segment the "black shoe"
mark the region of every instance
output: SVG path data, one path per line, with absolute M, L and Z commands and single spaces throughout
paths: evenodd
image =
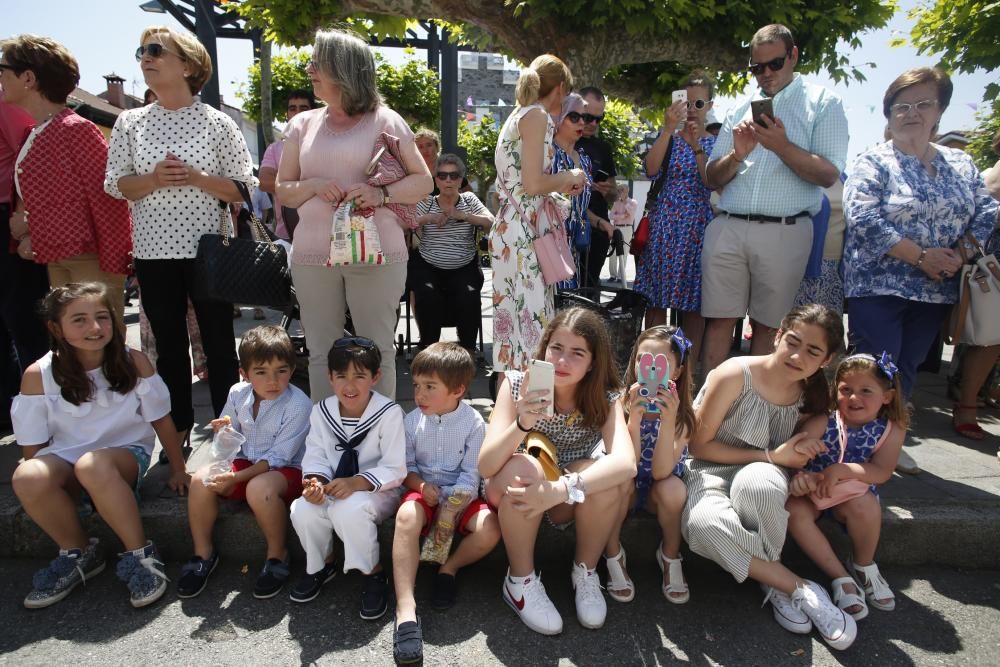
M 206 560 L 194 555 L 182 568 L 182 574 L 178 581 L 177 588 L 177 594 L 179 598 L 186 599 L 198 596 L 204 589 L 210 576 L 219 563 L 219 552 L 213 549 L 212 556 Z
M 438 573 L 433 581 L 431 604 L 432 608 L 437 611 L 444 611 L 452 607 L 455 603 L 457 590 L 455 576 L 447 574 Z
M 327 583 L 333 579 L 337 572 L 334 564 L 328 563 L 318 572 L 304 575 L 295 585 L 290 593 L 290 599 L 294 602 L 305 603 L 314 600 L 319 594 L 322 587 Z
M 386 613 L 388 605 L 388 586 L 386 574 L 383 570 L 374 574 L 366 575 L 360 603 L 360 617 L 365 620 L 376 620 Z
M 418 616 L 416 621 L 408 621 L 401 624 L 393 631 L 393 657 L 397 665 L 421 665 L 423 660 L 423 645 L 421 624 Z
M 276 559 L 268 559 L 256 581 L 253 593 L 254 597 L 258 599 L 268 599 L 273 597 L 278 594 L 290 575 L 289 562 Z

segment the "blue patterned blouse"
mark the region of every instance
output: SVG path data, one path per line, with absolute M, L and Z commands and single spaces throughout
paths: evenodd
M 909 239 L 924 248 L 953 247 L 966 231 L 971 231 L 981 243 L 986 241 L 996 221 L 998 203 L 991 197 L 971 158 L 960 150 L 935 145 L 938 153 L 932 162 L 938 174 L 933 178 L 917 158 L 896 150 L 890 141 L 877 146 L 859 157 L 845 185 L 844 204 L 846 227 L 844 262 L 844 285 L 847 298 L 888 295 L 921 302 L 948 304 L 958 301 L 958 276 L 939 282 L 931 281 L 922 270 L 888 255 L 888 251 L 903 239 Z
M 845 425 L 847 445 L 843 458 L 843 463 L 864 464 L 870 462 L 879 442 L 886 432 L 888 421 L 886 417 L 880 417 L 860 427 L 849 427 Z M 826 452 L 813 458 L 804 468 L 811 472 L 821 472 L 830 466 L 840 462 L 840 433 L 836 412 L 829 416 L 827 426 L 822 439 L 827 448 Z M 878 497 L 877 485 L 871 484 L 869 489 Z
M 592 163 L 588 155 L 582 150 L 577 149 L 581 167 L 587 176 L 588 182 L 586 187 L 578 194 L 570 197 L 571 208 L 569 217 L 566 221 L 567 234 L 576 264 L 576 275 L 558 284 L 559 289 L 575 289 L 579 286 L 578 279 L 584 268 L 581 263 L 581 249 L 589 246 L 591 232 L 587 215 L 592 192 L 591 187 Z M 554 141 L 555 153 L 551 168 L 553 174 L 572 169 L 578 168 L 571 156 Z
M 637 493 L 634 509 L 640 509 L 645 508 L 653 481 L 652 474 L 653 457 L 659 432 L 660 419 L 643 419 L 640 423 L 640 451 L 635 482 Z M 682 479 L 685 471 L 684 461 L 689 454 L 686 446 L 672 473 Z

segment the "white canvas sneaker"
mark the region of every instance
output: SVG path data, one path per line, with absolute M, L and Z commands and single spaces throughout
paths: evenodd
M 561 633 L 563 628 L 562 618 L 549 598 L 538 574 L 534 573 L 524 579 L 522 583 L 511 582 L 509 571 L 505 577 L 502 589 L 503 600 L 516 612 L 523 623 L 532 630 L 544 635 L 555 635 Z
M 807 580 L 805 586 L 797 588 L 791 597 L 792 603 L 803 611 L 811 620 L 814 626 L 820 633 L 822 637 L 830 647 L 839 650 L 844 650 L 851 646 L 857 635 L 857 627 L 855 619 L 834 604 L 823 588 L 816 583 Z
M 799 634 L 808 634 L 812 629 L 813 625 L 809 618 L 801 609 L 794 605 L 788 595 L 779 590 L 762 584 L 761 588 L 766 594 L 764 602 L 771 602 L 774 617 L 778 624 L 788 631 Z
M 588 569 L 583 563 L 574 563 L 571 579 L 576 593 L 575 600 L 578 619 L 582 626 L 589 629 L 596 629 L 602 627 L 605 621 L 607 612 L 607 604 L 600 586 L 600 580 L 595 569 Z

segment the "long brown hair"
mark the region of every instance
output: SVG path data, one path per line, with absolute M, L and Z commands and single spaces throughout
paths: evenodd
M 860 372 L 865 372 L 871 375 L 885 391 L 894 390 L 894 396 L 888 404 L 882 406 L 878 414 L 879 417 L 884 417 L 894 422 L 897 427 L 907 431 L 909 424 L 909 413 L 905 407 L 899 370 L 896 371 L 891 379 L 887 373 L 880 368 L 875 358 L 866 354 L 855 354 L 842 360 L 836 370 L 833 386 L 831 390 L 831 409 L 837 409 L 837 387 L 842 379 L 847 375 Z
M 50 336 L 53 378 L 60 387 L 62 398 L 75 405 L 79 405 L 91 399 L 95 388 L 83 367 L 74 349 L 63 338 L 60 321 L 68 305 L 79 298 L 97 298 L 113 314 L 112 339 L 105 348 L 101 369 L 112 390 L 124 395 L 131 391 L 137 384 L 138 373 L 126 348 L 123 328 L 113 313 L 105 284 L 93 282 L 80 283 L 70 283 L 64 286 L 53 288 L 44 299 L 42 309 Z
M 626 418 L 630 415 L 630 400 L 629 389 L 637 380 L 636 362 L 639 348 L 642 343 L 652 339 L 668 343 L 670 348 L 681 362 L 679 375 L 675 381 L 679 402 L 675 434 L 692 437 L 697 427 L 697 419 L 692 402 L 693 391 L 689 360 L 684 360 L 684 352 L 678 348 L 672 337 L 678 330 L 677 326 L 657 325 L 644 330 L 638 337 L 631 353 L 626 371 L 622 403 Z
M 814 325 L 823 329 L 826 335 L 827 352 L 828 358 L 833 358 L 842 350 L 844 342 L 844 332 L 842 316 L 826 306 L 819 304 L 807 304 L 793 308 L 781 322 L 778 335 L 782 336 L 797 324 Z M 827 413 L 829 407 L 830 389 L 822 366 L 804 381 L 803 400 L 800 412 L 807 415 Z
M 600 429 L 607 419 L 611 409 L 607 396 L 607 391 L 619 391 L 621 387 L 620 376 L 617 371 L 606 324 L 600 315 L 590 309 L 579 307 L 572 307 L 559 311 L 556 315 L 546 326 L 534 358 L 544 359 L 546 350 L 555 331 L 561 328 L 565 328 L 586 341 L 592 355 L 591 368 L 578 383 L 575 389 L 574 400 L 576 408 L 581 412 L 583 424 L 589 428 Z

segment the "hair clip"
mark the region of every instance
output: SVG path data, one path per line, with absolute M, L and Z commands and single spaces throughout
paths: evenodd
M 687 353 L 693 344 L 685 335 L 682 329 L 679 326 L 671 336 L 671 341 L 679 352 L 680 362 L 683 365 Z
M 898 372 L 898 367 L 893 362 L 892 357 L 888 352 L 884 351 L 876 363 L 878 367 L 889 380 L 893 381 L 895 376 Z

